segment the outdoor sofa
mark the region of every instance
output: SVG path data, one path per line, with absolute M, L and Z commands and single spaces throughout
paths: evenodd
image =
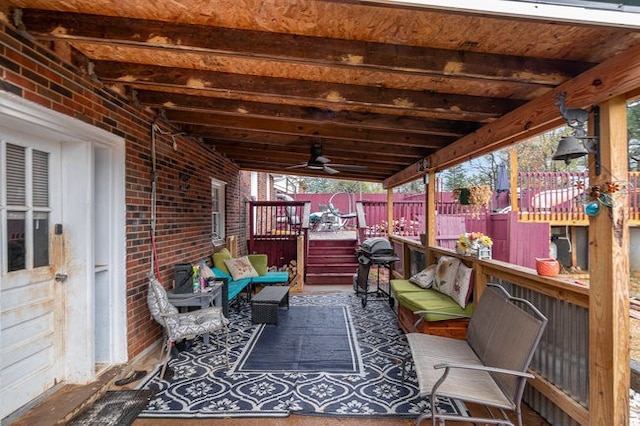
M 227 278 L 228 282 L 228 300 L 230 304 L 235 301 L 238 310 L 240 306 L 240 295 L 244 292 L 248 301 L 251 297 L 251 294 L 255 285 L 262 285 L 285 284 L 289 281 L 288 272 L 274 271 L 268 271 L 268 256 L 265 254 L 255 254 L 234 258 L 228 249 L 224 248 L 219 251 L 213 253 L 211 257 L 213 265 L 212 271 L 217 278 Z

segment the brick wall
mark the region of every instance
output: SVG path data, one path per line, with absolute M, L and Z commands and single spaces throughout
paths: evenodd
M 150 318 L 146 304 L 147 276 L 151 269 L 151 213 L 152 163 L 151 159 L 152 125 L 157 118 L 148 111 L 137 106 L 115 91 L 89 79 L 78 69 L 56 56 L 54 52 L 39 46 L 10 27 L 0 24 L 0 90 L 9 92 L 48 108 L 76 118 L 124 138 L 126 142 L 126 251 L 128 352 L 130 357 L 134 357 L 160 337 L 161 329 Z M 174 264 L 205 259 L 211 254 L 211 177 L 226 183 L 226 235 L 237 235 L 239 241 L 247 241 L 245 206 L 250 187 L 247 172 L 240 173 L 232 163 L 198 141 L 184 136 L 174 136 L 178 131 L 169 127 L 159 119 L 155 140 L 156 150 L 156 188 L 157 194 L 156 245 L 160 279 L 167 287 L 171 284 Z

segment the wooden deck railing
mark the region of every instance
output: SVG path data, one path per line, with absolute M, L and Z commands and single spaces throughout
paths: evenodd
M 590 186 L 587 172 L 519 172 L 518 177 L 518 190 L 517 199 L 519 215 L 519 220 L 531 222 L 549 222 L 552 226 L 559 225 L 569 225 L 586 226 L 589 222 L 588 217 L 584 211 L 584 205 L 587 201 Z M 629 225 L 640 226 L 640 194 L 637 189 L 640 182 L 640 172 L 629 172 L 627 180 L 616 182 L 628 196 Z M 614 201 L 617 196 L 613 194 Z M 583 185 L 578 185 L 579 181 Z
M 553 226 L 588 226 L 589 220 L 583 209 L 589 185 L 587 172 L 519 172 L 518 177 L 518 192 L 515 197 L 511 194 L 507 199 L 511 201 L 513 207 L 517 204 L 519 222 L 545 222 Z M 417 236 L 424 231 L 424 223 L 425 209 L 423 200 L 415 201 L 399 201 L 393 203 L 393 221 L 392 234 L 402 236 Z M 365 237 L 386 236 L 388 232 L 387 201 L 363 201 L 361 202 L 366 220 Z M 630 172 L 627 181 L 618 183 L 628 195 L 629 225 L 640 226 L 640 190 L 637 189 L 640 184 L 640 172 Z M 450 215 L 472 215 L 470 207 L 453 201 L 436 200 L 436 213 L 443 216 Z M 490 213 L 489 208 L 481 208 L 478 213 L 482 215 Z M 496 199 L 499 194 L 494 194 L 492 199 Z M 582 188 L 576 183 L 583 182 Z
M 306 242 L 309 225 L 310 207 L 309 202 L 285 201 L 250 201 L 249 206 L 249 230 L 248 253 L 263 253 L 268 255 L 270 266 L 281 267 L 298 258 L 297 245 L 298 237 L 303 236 Z
M 588 370 L 589 366 L 588 325 L 589 289 L 570 280 L 538 276 L 535 270 L 493 260 L 479 260 L 457 254 L 453 251 L 429 246 L 429 253 L 436 257 L 444 255 L 459 257 L 468 265 L 473 267 L 475 276 L 474 301 L 478 300 L 487 282 L 496 282 L 506 287 L 512 294 L 532 301 L 549 319 L 547 328 L 531 364 L 531 370 L 536 378 L 530 380 L 523 400 L 552 424 L 589 424 L 589 387 Z M 402 259 L 394 264 L 393 276 L 397 278 L 405 278 L 425 267 L 425 250 L 419 242 L 409 238 L 390 236 L 395 251 Z

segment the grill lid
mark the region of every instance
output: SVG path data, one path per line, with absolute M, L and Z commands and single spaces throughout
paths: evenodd
M 386 254 L 393 253 L 393 250 L 389 240 L 383 237 L 372 237 L 364 240 L 360 246 L 360 251 L 370 255 L 379 254 Z

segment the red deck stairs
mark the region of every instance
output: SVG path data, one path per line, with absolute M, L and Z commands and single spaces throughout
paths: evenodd
M 310 239 L 309 243 L 305 285 L 338 285 L 347 284 L 352 285 L 353 276 L 356 272 L 358 268 L 358 263 L 355 254 L 357 247 L 357 241 L 354 239 Z

